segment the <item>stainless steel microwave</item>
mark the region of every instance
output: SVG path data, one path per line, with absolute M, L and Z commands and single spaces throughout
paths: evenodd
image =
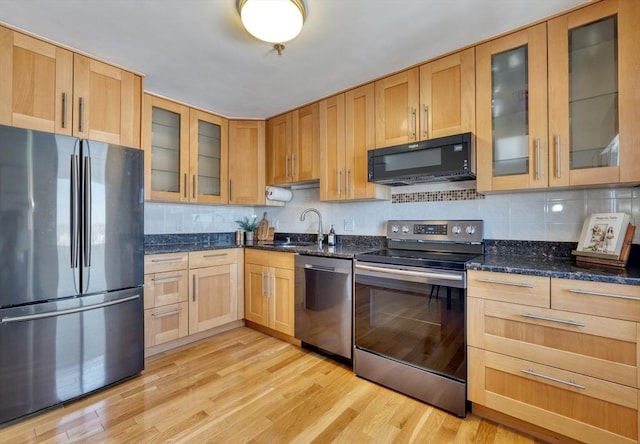
M 476 178 L 476 165 L 475 136 L 471 133 L 461 134 L 383 148 L 375 149 L 368 151 L 368 181 L 395 186 L 427 182 L 473 180 Z

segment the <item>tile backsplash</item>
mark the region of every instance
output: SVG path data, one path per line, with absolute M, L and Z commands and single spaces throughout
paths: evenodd
M 632 222 L 637 225 L 640 220 L 640 188 L 607 188 L 576 190 L 487 194 L 483 197 L 469 199 L 469 195 L 475 193 L 475 181 L 461 183 L 417 185 L 392 188 L 392 194 L 397 197 L 389 201 L 341 202 L 319 202 L 319 188 L 293 188 L 293 199 L 283 207 L 247 207 L 152 203 L 145 203 L 145 234 L 156 234 L 236 231 L 236 220 L 245 216 L 261 218 L 264 210 L 277 232 L 310 233 L 317 231 L 318 222 L 315 214 L 308 214 L 305 221 L 300 221 L 300 215 L 305 208 L 314 207 L 322 214 L 324 232 L 328 232 L 332 223 L 338 234 L 385 235 L 385 222 L 390 219 L 481 219 L 485 221 L 485 239 L 577 242 L 586 215 L 598 212 L 624 212 L 630 214 Z M 431 196 L 442 191 L 452 196 L 464 196 L 459 199 L 441 201 L 425 199 L 412 202 L 406 196 L 424 195 Z M 636 230 L 634 243 L 640 243 L 640 230 Z

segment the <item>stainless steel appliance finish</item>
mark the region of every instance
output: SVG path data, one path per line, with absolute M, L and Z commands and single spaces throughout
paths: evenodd
M 311 345 L 331 354 L 352 360 L 352 260 L 302 255 L 298 255 L 295 259 L 295 337 L 299 339 L 305 344 Z
M 368 181 L 390 185 L 404 185 L 427 182 L 472 180 L 476 178 L 476 160 L 475 137 L 471 132 L 462 134 L 415 142 L 389 147 L 375 149 L 368 151 Z
M 143 155 L 141 150 L 36 131 L 0 126 L 0 280 L 0 424 L 82 395 L 140 372 L 143 368 Z
M 354 370 L 358 375 L 442 408 L 462 417 L 466 415 L 466 345 L 465 322 L 466 274 L 463 263 L 483 252 L 483 222 L 475 220 L 459 221 L 388 221 L 387 226 L 388 249 L 356 256 L 354 304 Z

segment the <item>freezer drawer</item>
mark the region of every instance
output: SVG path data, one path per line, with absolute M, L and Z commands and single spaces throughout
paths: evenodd
M 0 310 L 0 400 L 0 424 L 77 397 L 128 377 L 138 374 L 144 367 L 143 295 L 141 287 L 122 291 L 62 300 Z

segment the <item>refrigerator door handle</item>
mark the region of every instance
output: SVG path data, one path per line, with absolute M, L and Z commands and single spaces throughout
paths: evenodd
M 1 318 L 0 323 L 3 324 L 30 321 L 51 317 L 84 312 L 96 309 L 102 308 L 127 302 L 137 299 L 141 296 L 139 295 L 132 296 L 116 300 L 92 305 L 84 307 L 80 307 L 71 309 L 47 312 L 30 315 L 9 317 Z
M 71 201 L 70 204 L 70 228 L 71 268 L 78 268 L 78 219 L 79 206 L 78 201 L 78 183 L 79 179 L 78 174 L 78 155 L 72 153 L 71 158 L 70 196 Z
M 91 266 L 91 214 L 92 210 L 91 195 L 91 158 L 87 155 L 84 159 L 84 185 L 83 208 L 83 213 L 84 217 L 83 224 L 83 264 L 86 268 Z

